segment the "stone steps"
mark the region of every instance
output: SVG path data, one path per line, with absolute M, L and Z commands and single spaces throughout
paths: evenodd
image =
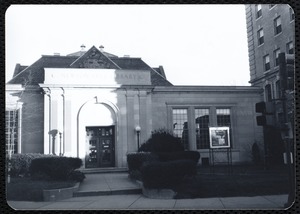
M 108 168 L 96 168 L 84 169 L 80 169 L 78 170 L 85 174 L 102 173 L 115 173 L 124 172 L 128 172 L 128 168 L 124 168 L 108 167 L 110 168 L 106 167 Z

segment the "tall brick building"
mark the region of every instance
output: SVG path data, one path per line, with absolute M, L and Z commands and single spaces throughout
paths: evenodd
M 287 55 L 294 61 L 295 29 L 295 15 L 293 10 L 288 4 L 252 4 L 245 7 L 246 13 L 247 30 L 250 73 L 250 82 L 252 86 L 256 86 L 262 88 L 261 100 L 266 102 L 270 108 L 271 115 L 265 116 L 272 120 L 266 121 L 264 128 L 264 140 L 266 156 L 271 159 L 270 162 L 282 162 L 282 154 L 284 151 L 284 144 L 281 135 L 283 132 L 282 126 L 286 124 L 290 123 L 290 130 L 293 130 L 293 119 L 294 121 L 293 105 L 294 89 L 286 90 L 285 84 L 287 80 L 282 76 L 283 70 L 279 55 L 284 54 L 286 60 Z M 292 64 L 292 71 L 294 69 Z M 284 93 L 285 98 L 282 97 Z
M 264 88 L 265 93 L 264 96 L 264 100 L 267 101 L 274 98 L 279 98 L 279 66 L 278 55 L 282 52 L 289 54 L 294 54 L 295 34 L 295 17 L 293 9 L 287 4 L 282 5 L 278 4 L 252 4 L 250 5 L 246 5 L 246 19 L 247 25 L 248 47 L 250 71 L 250 82 L 252 86 L 258 86 Z

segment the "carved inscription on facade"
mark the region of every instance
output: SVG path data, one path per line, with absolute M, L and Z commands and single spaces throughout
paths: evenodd
M 151 83 L 150 75 L 150 71 L 140 70 L 127 70 L 105 69 L 73 69 L 49 68 L 45 68 L 45 84 L 74 84 L 97 85 L 104 85 L 102 86 L 109 85 L 150 85 Z

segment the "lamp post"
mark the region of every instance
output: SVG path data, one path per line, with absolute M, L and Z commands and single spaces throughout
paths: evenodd
M 135 128 L 135 130 L 137 134 L 137 142 L 138 148 L 139 150 L 139 146 L 140 142 L 139 143 L 140 139 L 140 134 L 141 128 L 138 124 Z

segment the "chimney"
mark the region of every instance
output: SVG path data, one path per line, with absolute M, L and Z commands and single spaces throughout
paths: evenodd
M 124 55 L 124 58 L 130 58 L 130 55 Z
M 56 56 L 60 56 L 60 53 L 55 53 L 52 55 Z
M 103 52 L 104 46 L 102 45 L 100 45 L 99 48 L 101 52 Z
M 83 44 L 79 47 L 81 47 L 81 51 L 85 51 L 86 46 Z

